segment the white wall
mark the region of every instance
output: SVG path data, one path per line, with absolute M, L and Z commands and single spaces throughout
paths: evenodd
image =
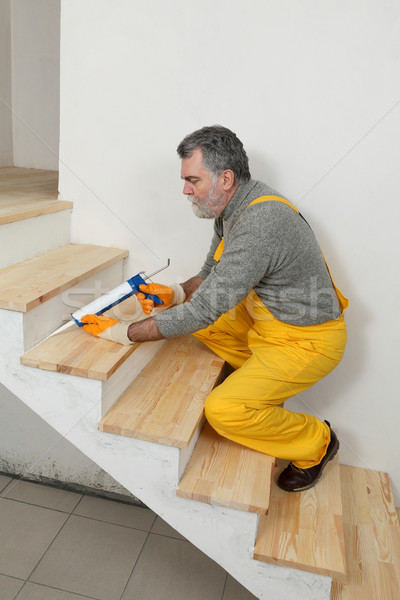
M 54 170 L 58 170 L 59 122 L 59 53 L 60 31 L 60 0 L 13 0 L 11 4 L 12 56 L 12 74 L 14 161 L 15 166 Z
M 9 473 L 32 481 L 59 482 L 80 489 L 90 489 L 98 493 L 118 494 L 133 499 L 132 495 L 108 474 L 59 434 L 4 386 L 0 383 L 0 414 L 4 417 L 0 419 L 0 472 Z
M 0 168 L 13 165 L 12 117 L 11 109 L 12 101 L 11 54 L 10 12 L 10 0 L 0 0 Z
M 74 240 L 117 245 L 131 249 L 130 273 L 154 269 L 171 256 L 173 266 L 161 281 L 195 275 L 208 247 L 212 223 L 196 220 L 183 196 L 175 147 L 185 134 L 205 124 L 221 123 L 235 130 L 248 150 L 253 176 L 267 182 L 297 204 L 315 230 L 338 285 L 352 301 L 347 314 L 349 341 L 344 361 L 332 375 L 291 404 L 296 407 L 330 420 L 342 438 L 341 462 L 390 472 L 396 491 L 400 492 L 400 474 L 398 425 L 400 414 L 397 386 L 399 332 L 397 315 L 399 238 L 399 189 L 400 61 L 399 42 L 400 6 L 396 0 L 327 0 L 323 3 L 309 0 L 195 1 L 174 0 L 149 3 L 137 0 L 70 0 L 62 3 L 60 197 L 74 201 Z

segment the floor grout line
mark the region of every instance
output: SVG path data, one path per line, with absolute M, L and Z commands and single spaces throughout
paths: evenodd
M 67 510 L 57 509 L 39 504 L 34 503 L 16 499 L 14 498 L 10 498 L 0 495 L 0 501 L 3 500 L 14 502 L 26 505 L 27 506 L 32 506 L 46 510 L 51 510 L 51 511 L 70 515 L 74 513 L 72 512 Z
M 30 578 L 41 562 L 53 544 L 70 519 L 71 518 L 71 514 L 70 513 L 68 517 L 65 521 L 46 549 L 43 553 L 41 557 L 36 564 L 27 578 L 26 581 L 30 581 Z M 36 582 L 32 582 L 30 583 L 34 583 Z
M 62 588 L 51 586 L 45 584 L 41 584 L 34 582 L 33 582 L 26 580 L 24 584 L 20 590 L 17 593 L 13 600 L 18 600 L 18 597 L 26 585 L 27 584 L 36 585 L 36 586 L 59 591 L 80 597 L 81 598 L 91 600 L 102 600 L 98 597 L 90 596 L 81 594 L 76 592 L 72 592 L 68 590 L 65 590 Z
M 222 591 L 221 600 L 224 600 L 224 597 L 227 584 L 228 578 L 228 573 L 226 573 L 226 576 L 223 589 Z
M 144 549 L 144 548 L 151 533 L 150 531 L 149 531 L 144 541 L 141 549 L 135 562 L 133 566 L 130 574 L 125 585 L 120 597 L 120 600 L 122 600 L 122 599 L 129 584 L 133 576 L 135 569 Z

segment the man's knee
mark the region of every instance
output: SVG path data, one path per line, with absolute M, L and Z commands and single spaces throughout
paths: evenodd
M 217 389 L 210 393 L 205 402 L 205 415 L 207 420 L 214 429 L 224 431 L 229 431 L 234 425 L 237 416 L 238 406 L 219 396 L 215 393 Z
M 239 402 L 233 402 L 218 396 L 217 392 L 218 388 L 216 388 L 207 398 L 205 404 L 205 416 L 212 427 L 218 431 L 228 432 L 237 430 L 238 422 L 243 422 L 245 407 Z
M 218 405 L 221 401 L 210 393 L 205 402 L 205 415 L 207 420 L 214 429 L 220 425 L 219 419 L 221 411 L 218 410 Z

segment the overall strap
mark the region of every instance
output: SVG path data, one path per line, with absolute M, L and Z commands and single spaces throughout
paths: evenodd
M 258 203 L 268 201 L 276 201 L 281 202 L 287 205 L 300 215 L 299 211 L 294 205 L 284 198 L 279 196 L 269 195 L 267 196 L 262 196 L 252 201 L 248 206 L 251 206 Z

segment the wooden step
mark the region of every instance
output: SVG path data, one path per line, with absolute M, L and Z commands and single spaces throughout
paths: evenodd
M 115 371 L 121 366 L 140 344 L 134 344 L 127 346 L 94 337 L 74 324 L 71 327 L 53 335 L 23 355 L 20 360 L 22 365 L 77 376 L 104 381 L 108 380 Z
M 182 448 L 187 447 L 203 415 L 205 399 L 216 383 L 224 365 L 224 361 L 191 335 L 168 340 L 154 358 L 143 370 L 99 424 L 100 431 L 136 438 Z
M 58 172 L 52 171 L 10 167 L 0 169 L 0 225 L 72 208 L 72 202 L 58 201 Z
M 260 519 L 254 555 L 256 560 L 295 568 L 329 576 L 341 581 L 345 579 L 346 566 L 345 561 L 340 476 L 339 466 L 336 458 L 327 465 L 321 478 L 315 487 L 300 493 L 289 493 L 282 490 L 274 483 L 271 494 L 270 512 L 267 516 Z M 275 482 L 283 468 L 287 465 L 287 461 L 277 461 Z
M 189 463 L 177 489 L 177 493 L 179 497 L 260 514 L 266 514 L 268 510 L 272 477 L 275 462 L 275 458 L 249 449 L 220 436 L 206 422 Z
M 341 478 L 346 555 L 348 572 L 346 583 L 333 582 L 331 600 L 400 600 L 400 528 L 394 504 L 388 475 L 385 473 L 346 466 L 340 466 Z
M 82 281 L 127 257 L 129 251 L 116 248 L 103 247 L 91 245 L 70 244 L 55 249 L 38 256 L 10 266 L 0 270 L 0 308 L 22 312 L 26 312 L 70 288 Z

